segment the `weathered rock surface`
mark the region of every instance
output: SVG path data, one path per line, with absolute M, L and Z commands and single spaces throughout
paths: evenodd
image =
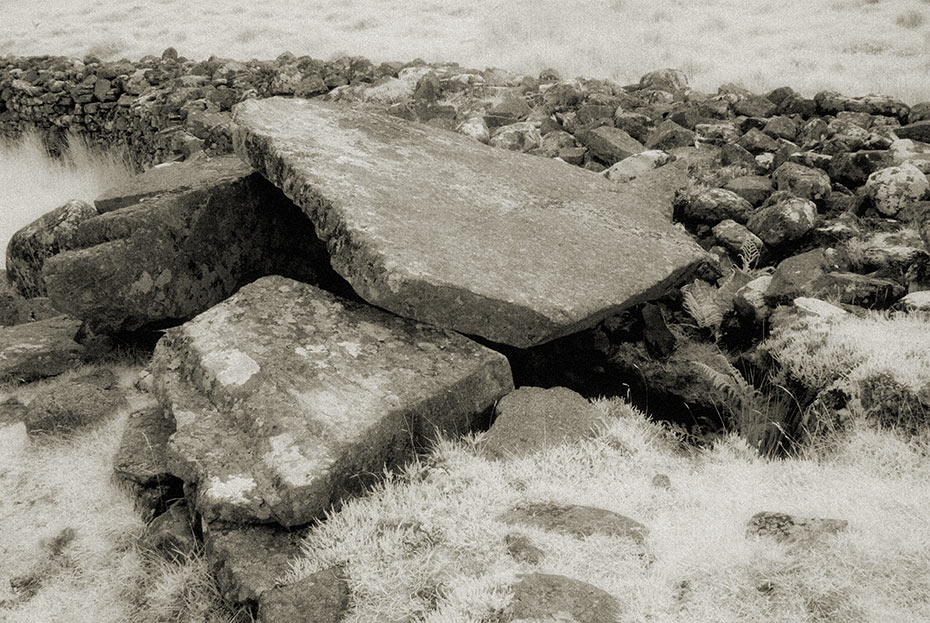
M 261 595 L 259 600 L 258 623 L 338 623 L 342 621 L 351 604 L 349 587 L 338 568 L 328 568 L 293 583 L 268 590 Z
M 574 505 L 561 505 L 545 503 L 537 503 L 513 508 L 497 518 L 509 524 L 526 524 L 533 525 L 542 529 L 583 538 L 595 534 L 600 534 L 630 539 L 638 545 L 642 546 L 649 532 L 648 528 L 639 522 L 608 510 L 594 507 Z
M 31 434 L 69 431 L 98 423 L 113 415 L 117 410 L 127 405 L 126 397 L 118 386 L 116 377 L 110 370 L 103 368 L 91 373 L 48 388 L 30 402 L 26 414 L 25 421 L 27 429 Z
M 62 251 L 75 247 L 78 226 L 83 222 L 97 215 L 96 209 L 88 203 L 78 200 L 67 203 L 45 214 L 38 219 L 15 233 L 11 238 L 6 250 L 7 278 L 19 294 L 26 298 L 43 297 L 47 294 L 45 282 L 42 277 L 42 270 L 46 259 Z
M 848 524 L 846 520 L 800 517 L 778 512 L 759 512 L 752 517 L 747 524 L 747 536 L 759 536 L 770 537 L 779 542 L 809 542 L 827 534 L 833 534 L 847 530 Z
M 81 327 L 81 321 L 65 316 L 58 316 L 49 319 L 7 327 L 0 327 L 0 381 L 16 380 L 21 381 L 29 381 L 57 375 L 80 363 L 84 348 L 74 340 Z
M 607 623 L 619 620 L 622 609 L 616 599 L 604 590 L 585 582 L 562 575 L 533 573 L 520 575 L 520 579 L 513 587 L 514 597 L 501 616 L 501 621 L 508 623 L 528 622 L 593 623 Z
M 563 387 L 547 389 L 536 387 L 522 387 L 502 398 L 495 407 L 496 420 L 483 439 L 482 448 L 488 457 L 501 458 L 509 456 L 522 456 L 554 446 L 591 436 L 596 432 L 603 419 L 602 413 L 578 393 Z
M 232 294 L 237 288 L 265 274 L 281 274 L 309 281 L 318 281 L 320 275 L 330 272 L 324 249 L 315 236 L 312 225 L 289 200 L 234 156 L 226 156 L 172 169 L 168 180 L 183 190 L 166 193 L 166 180 L 157 168 L 146 173 L 127 192 L 131 195 L 155 187 L 160 196 L 86 220 L 77 229 L 79 248 L 48 258 L 43 274 L 54 306 L 86 321 L 93 331 L 107 333 L 135 330 L 145 326 L 182 322 Z M 155 171 L 154 180 L 146 180 Z
M 235 150 L 306 211 L 328 245 L 332 264 L 363 299 L 400 315 L 519 347 L 527 347 L 587 328 L 620 309 L 649 298 L 680 280 L 705 254 L 686 236 L 672 227 L 667 214 L 673 192 L 686 183 L 687 158 L 646 173 L 622 187 L 561 163 L 492 149 L 459 135 L 365 111 L 312 101 L 276 98 L 244 102 L 236 108 Z M 605 280 L 604 267 L 618 271 Z
M 180 327 L 168 331 L 157 346 L 152 366 L 157 396 L 177 424 L 167 450 L 173 473 L 189 483 L 197 483 L 195 507 L 207 521 L 276 522 L 290 527 L 319 517 L 331 504 L 371 483 L 374 475 L 408 457 L 414 447 L 432 438 L 437 430 L 450 433 L 468 430 L 484 418 L 496 401 L 512 389 L 511 371 L 505 357 L 450 331 L 416 324 L 356 302 L 345 301 L 317 288 L 280 277 L 266 277 L 241 289 L 237 294 Z

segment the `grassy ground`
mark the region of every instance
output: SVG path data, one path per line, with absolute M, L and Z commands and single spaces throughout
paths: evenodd
M 881 91 L 914 101 L 930 99 L 930 3 L 926 0 L 790 0 L 755 2 L 740 0 L 479 0 L 465 4 L 456 0 L 349 0 L 335 4 L 321 0 L 251 2 L 240 0 L 207 3 L 167 0 L 115 4 L 104 0 L 67 0 L 54 3 L 8 3 L 0 29 L 0 54 L 92 53 L 105 58 L 136 58 L 174 46 L 182 54 L 199 60 L 213 54 L 236 58 L 273 58 L 285 50 L 325 58 L 339 54 L 361 54 L 377 60 L 452 60 L 474 67 L 495 66 L 530 74 L 551 66 L 569 77 L 581 75 L 631 82 L 647 71 L 668 66 L 684 68 L 697 88 L 713 91 L 723 82 L 737 82 L 758 91 L 788 84 L 808 94 L 827 87 L 852 95 Z
M 101 153 L 77 137 L 69 141 L 68 155 L 64 159 L 52 160 L 36 134 L 27 134 L 19 141 L 12 143 L 0 141 L 0 205 L 0 249 L 5 250 L 10 237 L 18 230 L 43 214 L 74 198 L 91 201 L 103 190 L 128 178 L 132 173 L 119 153 Z

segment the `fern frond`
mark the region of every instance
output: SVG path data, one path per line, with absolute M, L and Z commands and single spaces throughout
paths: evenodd
M 740 250 L 738 255 L 744 272 L 750 272 L 758 261 L 761 254 L 761 250 L 756 242 L 753 238 L 748 238 L 740 245 Z
M 715 289 L 711 286 L 701 287 L 696 286 L 699 282 L 695 282 L 696 287 L 684 289 L 683 306 L 686 312 L 694 318 L 699 327 L 712 329 L 716 331 L 720 326 L 723 320 L 723 312 L 717 300 Z

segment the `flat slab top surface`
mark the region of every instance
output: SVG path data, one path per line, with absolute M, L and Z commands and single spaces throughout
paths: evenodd
M 672 163 L 622 186 L 562 162 L 488 147 L 459 134 L 344 105 L 297 99 L 274 98 L 242 102 L 234 110 L 236 151 L 300 206 L 316 224 L 320 236 L 328 242 L 333 267 L 368 301 L 401 315 L 524 348 L 587 328 L 658 289 L 705 256 L 698 246 L 670 221 L 672 194 L 688 180 L 685 163 Z
M 461 335 L 403 319 L 367 305 L 343 300 L 315 287 L 280 277 L 265 277 L 242 288 L 237 294 L 182 326 L 169 330 L 157 346 L 153 362 L 153 375 L 159 401 L 175 419 L 176 429 L 167 447 L 173 473 L 188 482 L 198 482 L 198 509 L 206 518 L 296 525 L 318 517 L 360 473 L 380 473 L 382 466 L 398 459 L 398 451 L 433 434 L 435 427 L 447 432 L 468 430 L 469 419 L 485 411 L 513 387 L 507 358 Z

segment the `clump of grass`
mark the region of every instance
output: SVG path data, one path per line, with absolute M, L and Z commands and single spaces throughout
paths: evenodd
M 0 142 L 0 188 L 5 189 L 0 195 L 0 247 L 5 251 L 9 238 L 18 230 L 47 212 L 72 199 L 81 199 L 90 202 L 104 190 L 129 178 L 133 173 L 124 152 L 115 149 L 104 151 L 91 144 L 83 137 L 71 134 L 67 139 L 67 148 L 61 158 L 52 158 L 36 131 L 25 133 L 18 141 Z
M 830 456 L 807 449 L 805 456 L 779 461 L 764 459 L 739 436 L 725 436 L 708 449 L 682 452 L 679 438 L 620 400 L 596 402 L 610 422 L 598 436 L 525 458 L 491 462 L 481 457 L 474 439 L 441 442 L 433 455 L 390 475 L 367 496 L 353 500 L 306 535 L 303 554 L 284 581 L 291 581 L 337 564 L 347 573 L 355 604 L 345 620 L 358 623 L 389 620 L 446 621 L 490 621 L 508 603 L 509 590 L 521 572 L 564 574 L 607 590 L 625 606 L 625 620 L 688 621 L 819 621 L 921 620 L 930 615 L 930 554 L 923 545 L 930 523 L 922 509 L 930 502 L 928 446 L 901 443 L 896 436 L 863 426 L 832 448 Z M 589 505 L 611 510 L 640 521 L 649 528 L 647 560 L 637 555 L 626 541 L 596 534 L 583 540 L 530 527 L 505 524 L 495 517 L 512 506 L 534 502 Z M 745 537 L 746 521 L 759 510 L 776 510 L 806 516 L 847 519 L 849 530 L 804 548 Z M 513 532 L 527 537 L 546 554 L 538 564 L 517 561 L 508 554 L 505 537 Z M 651 485 L 657 472 L 669 476 L 669 489 Z

